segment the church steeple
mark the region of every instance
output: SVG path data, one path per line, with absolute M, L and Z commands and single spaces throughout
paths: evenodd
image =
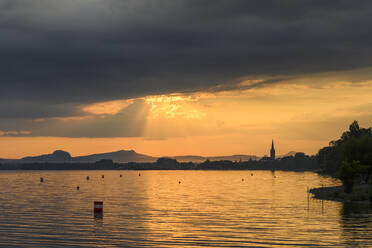
M 275 150 L 273 141 L 272 139 L 272 144 L 270 152 L 270 158 L 271 160 L 275 160 Z

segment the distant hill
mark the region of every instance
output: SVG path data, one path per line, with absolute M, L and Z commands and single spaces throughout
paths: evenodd
M 0 163 L 53 163 L 88 163 L 95 162 L 104 159 L 111 159 L 115 162 L 119 163 L 134 162 L 155 162 L 157 158 L 137 153 L 133 150 L 122 150 L 114 152 L 95 154 L 83 156 L 72 157 L 67 151 L 57 150 L 50 154 L 46 154 L 38 156 L 31 156 L 25 157 L 21 159 L 0 159 Z
M 157 158 L 137 153 L 133 150 L 121 150 L 119 151 L 106 153 L 94 154 L 86 156 L 82 156 L 74 157 L 73 160 L 75 162 L 95 162 L 104 159 L 111 159 L 115 162 L 121 163 L 132 162 L 155 162 Z
M 71 163 L 75 162 L 82 163 L 93 163 L 100 160 L 105 159 L 111 159 L 116 163 L 139 162 L 137 163 L 146 162 L 154 162 L 159 158 L 138 153 L 133 150 L 121 150 L 113 152 L 94 154 L 83 156 L 72 157 L 67 151 L 57 150 L 50 154 L 46 154 L 38 156 L 31 156 L 25 157 L 21 159 L 0 159 L 0 163 Z M 189 162 L 200 163 L 206 161 L 207 159 L 211 161 L 222 161 L 220 160 L 238 161 L 259 160 L 260 157 L 253 155 L 242 155 L 220 156 L 209 156 L 185 155 L 183 156 L 178 156 L 170 157 L 175 159 L 179 162 Z M 295 151 L 291 151 L 286 154 L 277 156 L 279 158 L 290 156 L 294 156 L 296 153 Z
M 72 162 L 73 159 L 69 153 L 61 150 L 57 150 L 52 153 L 53 154 L 49 154 L 37 156 L 30 157 L 32 156 L 22 158 L 19 162 L 24 163 L 65 163 Z
M 215 156 L 207 157 L 201 156 L 187 155 L 185 156 L 179 156 L 171 157 L 177 160 L 179 162 L 194 162 L 198 163 L 199 162 L 203 162 L 208 159 L 208 160 L 213 161 L 229 160 L 232 161 L 246 161 L 251 159 L 254 160 L 260 159 L 256 156 L 252 155 L 241 155 L 221 156 Z
M 13 163 L 18 162 L 16 161 L 21 161 L 18 159 L 0 159 L 0 164 Z
M 232 155 L 230 156 L 222 156 L 206 157 L 211 161 L 229 160 L 232 161 L 239 161 L 258 160 L 259 158 L 257 156 L 253 155 Z

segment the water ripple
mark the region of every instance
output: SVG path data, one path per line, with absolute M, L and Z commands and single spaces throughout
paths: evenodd
M 307 187 L 337 184 L 334 180 L 309 173 L 255 171 L 253 178 L 250 171 L 141 171 L 141 178 L 136 171 L 1 171 L 0 176 L 0 186 L 2 190 L 0 196 L 0 247 L 367 247 L 372 246 L 372 212 L 368 206 L 350 206 L 334 202 L 323 202 L 307 198 Z M 104 201 L 104 212 L 102 217 L 95 217 L 93 213 L 93 203 L 96 199 Z M 44 177 L 44 182 L 40 184 L 40 177 Z M 90 180 L 86 180 L 86 175 L 90 175 Z M 182 184 L 177 183 L 182 178 Z

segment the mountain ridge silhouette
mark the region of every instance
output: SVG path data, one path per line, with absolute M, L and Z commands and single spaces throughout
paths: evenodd
M 36 156 L 27 156 L 20 159 L 6 159 L 0 158 L 0 163 L 93 163 L 103 159 L 110 159 L 117 163 L 138 162 L 138 163 L 145 162 L 155 162 L 159 157 L 150 156 L 145 154 L 138 153 L 132 149 L 130 150 L 120 150 L 112 152 L 100 153 L 91 154 L 82 156 L 71 156 L 69 152 L 61 150 L 56 150 L 50 154 L 44 154 Z M 237 161 L 257 160 L 261 158 L 261 157 L 254 155 L 247 155 L 241 154 L 239 155 L 215 156 L 181 155 L 183 156 L 161 156 L 175 159 L 179 162 L 204 162 L 205 160 L 216 161 L 224 160 Z M 292 151 L 284 155 L 278 156 L 279 157 L 283 157 L 293 155 L 297 152 Z

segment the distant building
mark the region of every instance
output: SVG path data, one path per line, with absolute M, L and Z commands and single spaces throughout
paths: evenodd
M 272 144 L 270 152 L 270 158 L 271 160 L 275 160 L 275 150 L 273 141 L 272 139 Z

